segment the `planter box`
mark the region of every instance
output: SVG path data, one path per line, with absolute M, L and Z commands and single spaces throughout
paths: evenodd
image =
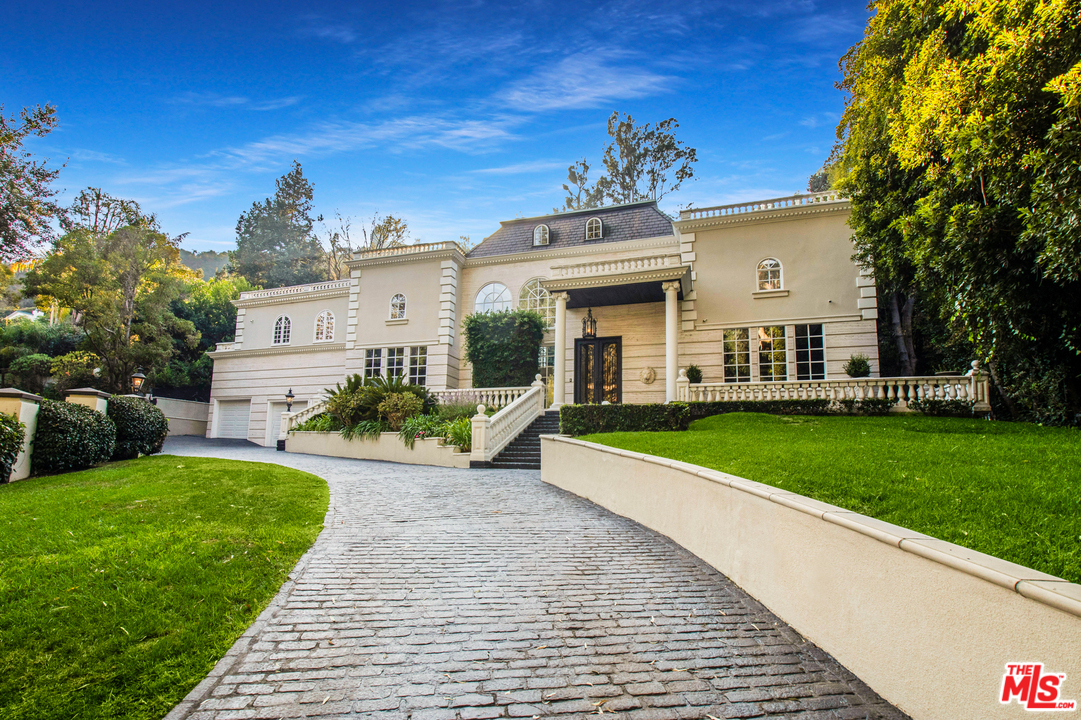
M 347 440 L 337 433 L 305 431 L 291 432 L 286 440 L 286 452 L 357 459 L 374 460 L 410 464 L 465 468 L 469 468 L 469 454 L 461 452 L 458 447 L 442 445 L 442 438 L 418 439 L 412 450 L 406 447 L 395 432 L 382 433 L 378 438 Z

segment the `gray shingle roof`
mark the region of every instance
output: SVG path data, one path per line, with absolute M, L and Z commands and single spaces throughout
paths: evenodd
M 468 253 L 469 259 L 544 250 L 545 248 L 564 249 L 572 247 L 671 235 L 673 231 L 671 219 L 657 209 L 656 201 L 651 200 L 601 208 L 567 212 L 543 216 L 502 221 L 499 229 Z M 585 227 L 588 219 L 598 217 L 602 223 L 602 239 L 589 241 L 585 240 Z M 546 224 L 550 230 L 549 245 L 537 247 L 533 246 L 533 230 L 539 224 Z

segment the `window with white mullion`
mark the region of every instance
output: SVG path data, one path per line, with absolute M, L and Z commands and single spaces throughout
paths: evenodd
M 758 328 L 758 358 L 759 374 L 761 382 L 780 381 L 786 381 L 788 376 L 787 359 L 787 341 L 784 326 L 767 326 Z
M 365 350 L 365 361 L 364 376 L 368 379 L 381 376 L 383 375 L 382 368 L 382 348 L 370 348 Z
M 822 324 L 795 325 L 795 340 L 796 372 L 797 380 L 825 380 L 824 332 Z
M 409 358 L 409 383 L 416 386 L 426 386 L 427 351 L 427 347 L 424 346 L 410 347 Z
M 387 349 L 387 364 L 386 375 L 388 379 L 392 379 L 403 376 L 405 370 L 405 347 L 393 347 Z
M 723 339 L 723 375 L 725 383 L 751 382 L 751 366 L 749 332 L 747 328 L 732 328 L 724 330 Z

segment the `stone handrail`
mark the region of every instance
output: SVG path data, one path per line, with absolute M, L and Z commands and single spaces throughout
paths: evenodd
M 847 198 L 836 191 L 828 191 L 819 193 L 794 195 L 785 197 L 705 208 L 689 208 L 680 212 L 680 220 L 699 219 L 732 215 L 739 215 L 753 212 L 816 204 L 846 202 Z
M 350 279 L 300 285 L 264 290 L 241 292 L 239 300 L 245 300 L 283 296 L 336 289 L 344 289 L 349 287 Z
M 553 277 L 571 277 L 589 275 L 603 275 L 645 271 L 658 268 L 680 266 L 680 258 L 678 254 L 666 253 L 646 257 L 596 261 L 571 265 L 553 267 Z
M 532 386 L 521 386 L 517 387 L 483 388 L 467 388 L 429 391 L 431 395 L 437 398 L 441 404 L 456 403 L 484 404 L 487 408 L 503 408 L 530 390 Z
M 445 241 L 443 242 L 412 244 L 368 250 L 358 250 L 354 252 L 354 259 L 367 259 L 383 257 L 390 257 L 436 250 L 457 248 L 461 250 L 460 246 L 455 241 Z
M 285 438 L 289 432 L 292 432 L 295 427 L 318 414 L 325 412 L 328 404 L 328 400 L 322 400 L 306 407 L 306 408 L 295 413 L 283 413 L 281 417 L 281 423 L 280 438 Z
M 688 402 L 715 401 L 811 400 L 822 399 L 837 402 L 844 400 L 882 399 L 897 400 L 894 411 L 909 412 L 909 402 L 916 400 L 956 400 L 971 402 L 975 411 L 986 412 L 990 410 L 988 390 L 988 375 L 978 370 L 978 363 L 973 363 L 975 369 L 966 376 L 893 377 L 889 378 L 848 378 L 829 380 L 744 383 L 690 383 L 682 369 L 677 380 L 677 400 Z
M 220 342 L 216 343 L 215 352 L 225 352 L 232 351 L 240 344 L 233 342 Z
M 482 403 L 477 408 L 477 415 L 472 418 L 472 438 L 470 458 L 470 464 L 486 465 L 538 417 L 543 414 L 546 395 L 546 388 L 539 374 L 527 391 L 490 418 L 484 413 L 485 407 Z

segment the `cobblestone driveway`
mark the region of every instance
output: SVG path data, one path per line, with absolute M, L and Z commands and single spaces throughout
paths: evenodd
M 165 452 L 281 463 L 320 475 L 329 482 L 331 494 L 325 529 L 272 604 L 203 684 L 168 717 L 224 720 L 230 718 L 367 717 L 437 720 L 618 714 L 644 720 L 674 718 L 905 718 L 839 664 L 793 631 L 723 576 L 665 538 L 579 498 L 542 483 L 535 471 L 467 471 L 285 454 L 239 442 L 178 438 L 169 440 Z

